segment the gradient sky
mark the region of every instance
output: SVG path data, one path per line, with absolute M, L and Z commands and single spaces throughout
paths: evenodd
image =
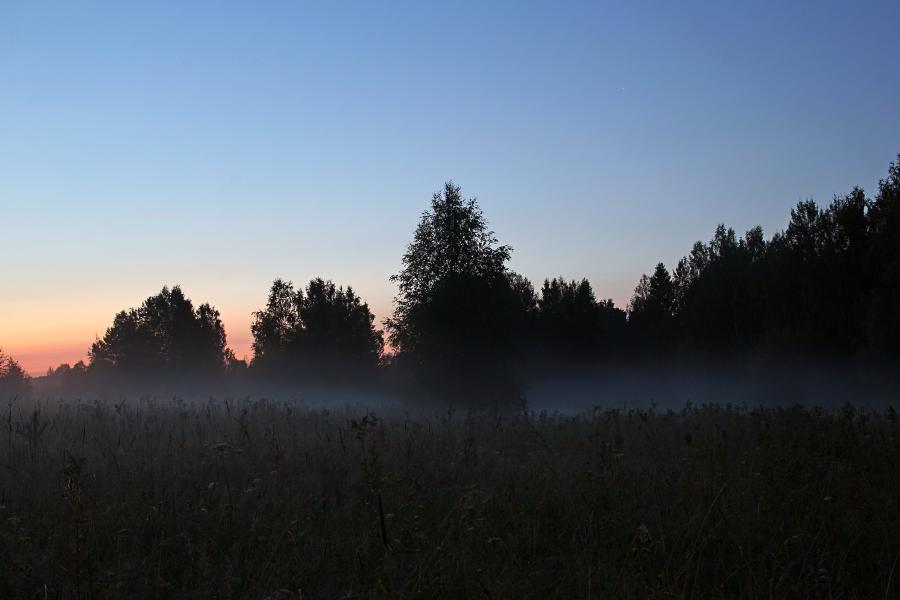
M 301 284 L 316 275 L 352 284 L 381 319 L 389 313 L 395 288 L 388 282 L 432 193 L 451 178 L 479 201 L 501 240 L 514 246 L 512 267 L 538 282 L 547 276 L 590 277 L 598 294 L 624 306 L 640 276 L 660 260 L 672 265 L 696 239 L 708 240 L 719 221 L 743 230 L 760 223 L 769 235 L 785 225 L 790 206 L 808 197 L 824 202 L 858 184 L 871 192 L 900 148 L 900 2 L 633 2 L 547 3 L 447 2 L 428 8 L 421 3 L 177 2 L 47 2 L 4 0 L 0 4 L 0 338 L 0 345 L 33 374 L 64 361 L 77 362 L 119 309 L 137 305 L 164 285 L 180 283 L 194 303 L 209 301 L 221 310 L 232 348 L 241 356 L 249 353 L 249 313 L 263 305 L 270 281 L 279 276 Z

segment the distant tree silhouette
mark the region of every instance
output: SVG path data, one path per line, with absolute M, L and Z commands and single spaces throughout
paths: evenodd
M 676 303 L 675 286 L 668 271 L 663 263 L 658 263 L 652 276 L 643 275 L 635 291 L 629 307 L 629 323 L 643 342 L 653 349 L 661 349 L 668 348 L 673 340 L 674 328 L 674 314 Z
M 519 301 L 520 311 L 528 318 L 534 317 L 538 308 L 538 301 L 534 287 L 530 280 L 520 274 L 510 271 L 508 274 L 508 280 L 509 284 Z
M 71 391 L 79 391 L 85 388 L 88 383 L 89 370 L 87 365 L 82 361 L 79 361 L 73 365 L 66 363 L 61 364 L 55 368 L 49 368 L 45 377 L 46 382 L 58 388 L 62 388 Z
M 861 352 L 877 356 L 898 356 L 900 350 L 900 169 L 900 158 L 889 166 L 888 177 L 880 182 L 877 196 L 871 201 L 858 186 L 847 195 L 835 197 L 824 210 L 811 200 L 800 201 L 791 211 L 787 228 L 766 241 L 761 228 L 755 227 L 738 240 L 733 230 L 719 225 L 710 243 L 695 242 L 690 254 L 678 262 L 672 282 L 675 337 L 684 345 L 715 351 L 741 351 L 767 350 L 811 354 L 849 354 Z M 649 343 L 658 327 L 649 327 L 639 315 L 647 312 L 646 300 L 659 294 L 651 290 L 651 278 L 642 278 L 632 304 L 631 333 Z M 666 288 L 664 277 L 655 278 Z
M 93 344 L 89 352 L 91 370 L 96 372 L 111 370 L 130 375 L 159 373 L 183 375 L 220 374 L 233 356 L 226 346 L 226 336 L 218 311 L 208 304 L 202 304 L 195 310 L 192 303 L 183 293 L 179 285 L 170 289 L 165 286 L 159 294 L 147 298 L 140 307 L 118 313 L 103 337 Z
M 446 382 L 473 382 L 469 394 L 479 385 L 491 383 L 502 387 L 506 385 L 505 368 L 525 326 L 529 311 L 534 308 L 533 291 L 530 282 L 510 272 L 506 266 L 512 248 L 498 243 L 475 199 L 464 199 L 458 186 L 448 181 L 442 191 L 433 195 L 431 209 L 423 213 L 413 238 L 402 259 L 403 269 L 390 279 L 399 285 L 393 316 L 386 320 L 392 345 L 397 349 L 400 362 L 415 365 L 431 374 L 442 373 Z
M 888 176 L 879 182 L 879 188 L 868 215 L 868 231 L 871 241 L 868 264 L 870 280 L 872 284 L 871 294 L 866 302 L 865 330 L 870 347 L 875 351 L 895 357 L 900 355 L 900 154 L 890 166 Z
M 18 362 L 3 352 L 2 348 L 0 348 L 0 396 L 6 397 L 20 395 L 28 392 L 30 387 L 30 378 L 21 367 Z
M 266 308 L 253 314 L 254 319 L 252 325 L 254 359 L 253 366 L 258 369 L 283 373 L 320 372 L 324 370 L 369 369 L 378 364 L 383 348 L 383 334 L 374 328 L 374 317 L 367 305 L 356 295 L 351 287 L 338 287 L 332 282 L 317 278 L 310 281 L 305 290 L 294 290 L 293 285 L 280 279 L 274 281 L 269 293 Z
M 676 317 L 676 332 L 693 345 L 706 349 L 736 349 L 747 343 L 754 343 L 760 334 L 760 325 L 765 299 L 761 286 L 764 282 L 764 277 L 758 266 L 765 258 L 767 247 L 761 228 L 755 227 L 748 231 L 742 239 L 738 239 L 733 229 L 718 225 L 709 245 L 696 241 L 689 256 L 682 259 L 675 270 L 673 311 Z
M 583 360 L 595 357 L 600 353 L 621 349 L 626 322 L 626 313 L 616 307 L 611 299 L 597 301 L 591 285 L 587 279 L 567 281 L 561 277 L 550 280 L 545 280 L 537 304 L 538 340 L 544 351 L 571 360 Z
M 284 361 L 300 329 L 299 304 L 302 295 L 302 291 L 295 292 L 292 284 L 279 278 L 274 281 L 270 289 L 265 309 L 253 313 L 253 322 L 250 328 L 254 339 L 252 346 L 254 356 L 253 361 L 257 366 L 267 363 L 272 366 L 277 361 Z
M 492 231 L 488 230 L 486 221 L 474 198 L 466 200 L 461 196 L 459 187 L 447 181 L 442 192 L 433 194 L 430 210 L 423 213 L 413 239 L 402 259 L 403 270 L 390 278 L 400 286 L 394 314 L 387 322 L 390 329 L 390 342 L 401 352 L 414 353 L 428 332 L 423 329 L 422 310 L 433 302 L 438 293 L 447 289 L 447 282 L 451 280 L 477 280 L 489 285 L 509 285 L 505 263 L 510 259 L 511 250 L 510 246 L 499 245 Z

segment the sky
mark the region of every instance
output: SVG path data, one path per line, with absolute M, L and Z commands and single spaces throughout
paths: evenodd
M 499 239 L 515 248 L 510 266 L 538 283 L 553 276 L 590 279 L 598 296 L 625 306 L 640 276 L 661 261 L 672 267 L 697 239 L 708 240 L 719 222 L 743 231 L 759 223 L 769 235 L 785 226 L 791 206 L 808 197 L 823 203 L 859 184 L 872 194 L 900 149 L 900 2 L 406 2 L 66 2 L 0 0 L 0 342 L 33 375 L 59 363 L 85 359 L 90 342 L 103 334 L 117 311 L 137 305 L 166 285 L 180 284 L 195 304 L 208 301 L 220 309 L 232 349 L 249 357 L 251 312 L 263 307 L 269 285 L 278 276 L 302 284 L 316 275 L 354 286 L 381 320 L 390 313 L 395 289 L 387 278 L 399 269 L 401 256 L 430 197 L 450 178 L 478 200 Z

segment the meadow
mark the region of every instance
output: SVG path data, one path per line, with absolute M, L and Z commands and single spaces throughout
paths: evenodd
M 596 410 L 570 415 L 520 409 L 506 411 L 373 409 L 355 405 L 321 408 L 294 400 L 135 398 L 93 400 L 9 400 L 0 432 L 0 598 L 771 598 L 890 598 L 900 596 L 900 428 L 894 410 L 761 408 L 724 405 L 687 406 L 680 410 Z

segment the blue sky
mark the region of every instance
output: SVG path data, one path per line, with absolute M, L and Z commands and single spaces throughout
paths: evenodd
M 6 0 L 0 4 L 0 220 L 6 258 L 0 264 L 0 344 L 35 372 L 61 360 L 77 360 L 120 308 L 137 304 L 164 284 L 180 283 L 194 301 L 210 301 L 223 312 L 230 339 L 242 355 L 249 341 L 249 312 L 263 305 L 270 280 L 278 276 L 301 282 L 318 275 L 354 285 L 383 319 L 395 291 L 388 281 L 431 194 L 450 178 L 479 200 L 499 238 L 515 248 L 512 266 L 538 282 L 547 276 L 590 277 L 598 294 L 625 304 L 639 276 L 661 260 L 670 265 L 723 221 L 741 231 L 760 223 L 769 234 L 784 226 L 790 206 L 807 197 L 824 202 L 858 184 L 871 192 L 900 148 L 900 2 L 523 3 L 350 3 L 244 2 L 62 3 Z

